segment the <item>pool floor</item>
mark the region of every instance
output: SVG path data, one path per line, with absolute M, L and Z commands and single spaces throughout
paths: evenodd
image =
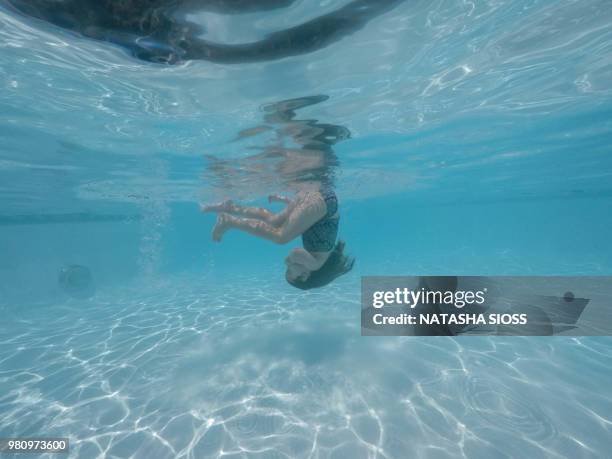
M 609 452 L 612 424 L 612 393 L 609 388 L 612 359 L 612 338 L 580 338 L 464 337 L 458 338 L 360 337 L 358 297 L 348 299 L 344 291 L 358 292 L 358 286 L 337 285 L 321 293 L 304 294 L 259 278 L 244 278 L 240 283 L 207 285 L 202 279 L 178 278 L 159 283 L 151 282 L 128 289 L 100 292 L 92 300 L 68 300 L 63 304 L 24 307 L 6 314 L 0 336 L 0 436 L 59 436 L 71 439 L 70 457 L 197 458 L 376 458 L 605 457 Z

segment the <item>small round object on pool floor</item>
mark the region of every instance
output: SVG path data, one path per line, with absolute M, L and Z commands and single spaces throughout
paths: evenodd
M 61 268 L 59 274 L 59 284 L 62 290 L 71 296 L 78 298 L 86 298 L 92 296 L 95 290 L 93 280 L 90 269 L 81 265 L 66 265 Z
M 575 297 L 573 293 L 574 292 L 569 291 L 565 293 L 563 297 L 566 302 L 571 302 L 573 301 Z

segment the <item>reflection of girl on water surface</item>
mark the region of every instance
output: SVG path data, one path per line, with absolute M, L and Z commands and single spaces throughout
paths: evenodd
M 331 145 L 347 137 L 349 132 L 343 127 L 318 123 L 313 120 L 294 120 L 294 110 L 327 99 L 321 96 L 290 100 L 265 107 L 267 123 L 274 124 L 279 135 L 289 135 L 300 148 L 288 148 L 274 147 L 265 149 L 263 153 L 249 157 L 249 160 L 277 160 L 275 172 L 289 188 L 296 192 L 295 197 L 291 198 L 275 195 L 269 196 L 269 202 L 282 202 L 287 205 L 281 212 L 275 213 L 263 208 L 242 206 L 229 200 L 216 204 L 202 206 L 202 211 L 219 213 L 212 235 L 214 241 L 221 241 L 225 232 L 231 229 L 238 229 L 279 244 L 286 244 L 301 235 L 303 248 L 294 248 L 285 259 L 287 267 L 285 279 L 296 288 L 307 289 L 323 286 L 352 269 L 354 260 L 344 254 L 344 241 L 337 241 L 339 218 L 338 200 L 333 188 L 334 170 L 338 162 Z M 248 131 L 249 133 L 270 130 L 270 125 Z

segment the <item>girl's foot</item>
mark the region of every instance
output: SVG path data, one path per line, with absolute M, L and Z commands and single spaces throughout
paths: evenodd
M 224 233 L 228 229 L 229 217 L 226 213 L 220 213 L 217 218 L 216 223 L 213 229 L 212 233 L 212 237 L 213 241 L 220 242 Z
M 201 212 L 227 212 L 234 204 L 231 199 L 227 199 L 219 203 L 207 205 L 200 204 L 200 208 Z

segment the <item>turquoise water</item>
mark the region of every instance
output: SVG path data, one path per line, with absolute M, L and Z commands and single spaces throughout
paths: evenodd
M 201 59 L 162 65 L 135 58 L 123 47 L 19 15 L 0 2 L 0 366 L 0 436 L 69 436 L 72 457 L 376 458 L 609 457 L 612 434 L 611 339 L 606 337 L 464 337 L 458 338 L 360 337 L 360 280 L 361 275 L 612 275 L 612 174 L 612 14 L 606 1 L 399 2 L 350 33 L 311 52 L 247 63 L 219 63 Z M 332 171 L 341 208 L 340 236 L 356 260 L 355 270 L 322 289 L 305 292 L 290 287 L 284 279 L 284 257 L 299 241 L 282 247 L 232 231 L 218 245 L 210 240 L 214 217 L 199 213 L 197 204 L 227 198 L 263 206 L 269 193 L 290 192 L 290 177 L 300 174 L 274 157 L 255 155 L 276 148 L 298 149 L 321 132 L 334 132 Z M 205 39 L 223 44 L 248 43 L 349 3 L 302 0 L 269 11 L 235 15 L 207 11 L 189 16 L 206 27 Z M 266 107 L 306 96 L 318 101 L 297 110 L 292 122 L 266 119 Z M 91 277 L 59 281 L 62 268 L 84 266 Z

